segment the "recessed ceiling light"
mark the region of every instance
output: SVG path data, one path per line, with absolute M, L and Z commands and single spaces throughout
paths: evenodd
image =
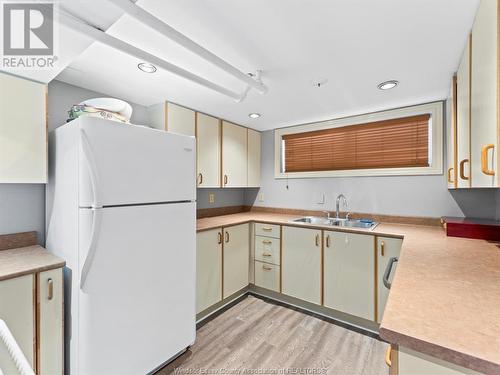
M 157 71 L 157 67 L 149 63 L 139 63 L 138 66 L 139 69 L 144 72 L 149 73 L 153 73 Z
M 388 90 L 396 87 L 399 83 L 397 80 L 391 80 L 383 82 L 377 85 L 378 89 L 383 90 Z
M 255 119 L 260 117 L 262 116 L 258 113 L 250 113 L 249 116 L 250 118 Z

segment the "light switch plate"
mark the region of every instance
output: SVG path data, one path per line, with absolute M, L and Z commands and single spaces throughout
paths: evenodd
M 213 193 L 209 193 L 209 203 L 213 204 L 214 202 L 215 204 L 215 194 Z
M 259 202 L 264 202 L 264 195 L 265 194 L 261 193 L 259 195 Z

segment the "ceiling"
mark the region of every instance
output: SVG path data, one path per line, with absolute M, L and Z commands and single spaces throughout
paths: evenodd
M 241 103 L 160 69 L 152 75 L 137 70 L 138 59 L 99 43 L 84 46 L 81 53 L 57 76 L 59 80 L 147 106 L 167 100 L 260 130 L 275 128 L 443 99 L 448 95 L 451 76 L 456 70 L 479 0 L 272 0 L 181 0 L 140 0 L 136 3 L 244 72 L 263 71 L 262 77 L 269 90 L 265 96 L 250 90 L 247 98 Z M 112 35 L 237 92 L 243 92 L 245 85 L 147 27 L 126 15 L 122 16 L 110 4 L 94 18 L 88 11 L 90 0 L 79 13 Z M 387 91 L 377 90 L 377 84 L 390 78 L 401 82 L 397 88 Z M 314 87 L 310 82 L 324 78 L 329 81 L 322 87 Z M 262 113 L 259 119 L 248 118 L 250 112 Z M 60 50 L 70 48 L 63 39 Z M 99 7 L 107 1 L 99 0 Z

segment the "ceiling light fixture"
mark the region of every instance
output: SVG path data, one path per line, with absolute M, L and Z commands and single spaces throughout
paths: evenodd
M 157 70 L 156 66 L 155 66 L 152 64 L 143 62 L 138 64 L 138 68 L 142 71 L 146 73 L 155 73 Z
M 250 112 L 249 117 L 253 119 L 256 119 L 262 116 L 258 113 L 251 113 Z
M 378 89 L 383 90 L 387 90 L 395 88 L 399 83 L 397 80 L 390 80 L 381 83 L 377 85 Z

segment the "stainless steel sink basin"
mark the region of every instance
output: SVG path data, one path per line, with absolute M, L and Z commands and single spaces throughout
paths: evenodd
M 341 227 L 355 228 L 368 229 L 372 229 L 379 223 L 373 222 L 368 222 L 357 220 L 348 220 L 343 219 L 339 220 L 334 220 L 330 225 Z
M 304 217 L 297 219 L 293 220 L 294 222 L 311 224 L 316 225 L 331 225 L 331 220 L 333 219 L 328 219 L 323 217 L 319 217 L 307 216 L 309 217 Z
M 376 222 L 363 221 L 359 220 L 345 219 L 340 219 L 320 217 L 309 216 L 305 217 L 301 217 L 292 221 L 296 223 L 301 223 L 315 225 L 331 226 L 335 227 L 354 228 L 370 230 L 373 230 L 378 223 Z

